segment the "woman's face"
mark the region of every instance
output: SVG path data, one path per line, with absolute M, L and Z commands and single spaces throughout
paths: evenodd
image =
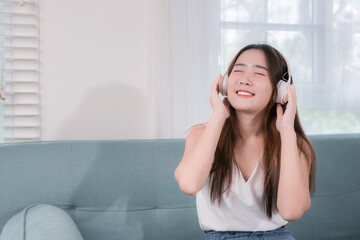
M 253 49 L 249 49 L 241 54 L 236 61 L 228 80 L 228 98 L 231 104 L 236 110 L 251 113 L 258 113 L 266 107 L 272 96 L 273 89 L 271 84 L 270 75 L 265 55 L 261 50 Z

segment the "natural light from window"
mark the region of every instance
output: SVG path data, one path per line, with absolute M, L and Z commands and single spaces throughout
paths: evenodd
M 254 1 L 246 0 L 221 0 L 221 55 L 220 62 L 222 72 L 225 72 L 234 55 L 244 46 L 251 43 L 266 42 L 279 50 L 289 59 L 292 69 L 298 100 L 298 108 L 302 124 L 307 134 L 360 133 L 360 94 L 356 93 L 360 90 L 360 34 L 358 30 L 360 26 L 360 1 L 356 0 L 351 1 L 341 0 L 328 1 L 306 0 L 258 0 Z M 332 8 L 332 12 L 323 10 Z

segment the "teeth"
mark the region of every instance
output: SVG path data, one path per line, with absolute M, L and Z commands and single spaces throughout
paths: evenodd
M 247 92 L 239 91 L 235 93 L 238 93 L 236 94 L 247 95 L 252 96 L 253 94 Z

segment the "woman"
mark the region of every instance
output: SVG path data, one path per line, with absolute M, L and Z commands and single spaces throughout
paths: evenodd
M 279 51 L 266 44 L 253 44 L 245 47 L 238 52 L 228 68 L 227 97 L 222 102 L 219 96 L 219 83 L 221 75 L 216 78 L 211 87 L 210 100 L 213 112 L 207 124 L 201 124 L 193 127 L 187 137 L 183 157 L 175 171 L 175 177 L 182 191 L 187 194 L 196 195 L 197 209 L 200 226 L 205 233 L 205 239 L 248 239 L 256 234 L 257 239 L 293 239 L 286 226 L 288 221 L 297 221 L 311 206 L 310 192 L 314 191 L 315 182 L 315 152 L 300 123 L 297 111 L 295 89 L 293 85 L 287 85 L 288 102 L 284 105 L 276 104 L 278 93 L 277 84 L 288 71 L 286 61 Z

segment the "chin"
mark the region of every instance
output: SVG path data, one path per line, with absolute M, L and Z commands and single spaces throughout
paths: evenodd
M 256 112 L 256 109 L 252 108 L 254 107 L 246 106 L 232 105 L 233 107 L 236 111 L 237 112 L 248 113 L 252 113 Z
M 265 110 L 266 106 L 264 106 L 261 108 L 257 107 L 259 106 L 254 106 L 253 104 L 249 105 L 251 104 L 231 104 L 232 106 L 236 111 L 236 112 L 248 114 L 257 114 Z

